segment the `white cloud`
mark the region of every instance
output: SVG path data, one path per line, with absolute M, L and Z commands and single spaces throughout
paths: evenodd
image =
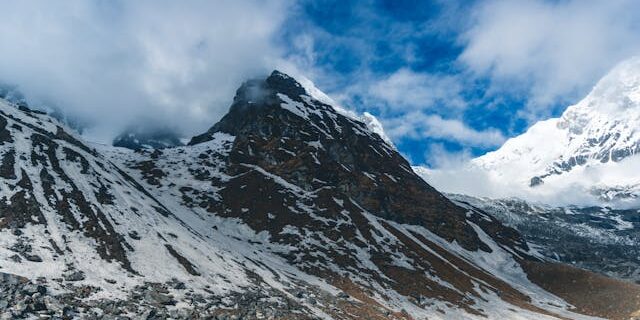
M 388 135 L 392 138 L 409 137 L 415 139 L 422 139 L 429 138 L 451 140 L 456 141 L 464 145 L 479 147 L 493 147 L 501 145 L 506 139 L 499 130 L 491 128 L 484 130 L 477 130 L 470 127 L 459 120 L 453 119 L 445 119 L 438 115 L 429 115 L 419 112 L 412 112 L 397 118 L 387 119 L 383 121 Z
M 460 151 L 453 152 L 446 149 L 443 144 L 439 143 L 433 143 L 425 153 L 425 158 L 429 164 L 430 168 L 437 168 L 438 170 L 455 169 L 459 168 L 465 164 L 472 158 L 472 155 L 467 148 Z
M 358 82 L 342 89 L 342 95 L 336 95 L 343 105 L 350 105 L 350 98 L 357 97 L 361 100 L 357 103 L 364 105 L 369 110 L 376 110 L 388 136 L 393 140 L 397 141 L 404 138 L 418 140 L 431 138 L 458 142 L 464 146 L 483 147 L 495 147 L 500 145 L 505 141 L 505 137 L 498 129 L 492 128 L 484 130 L 477 130 L 468 126 L 465 122 L 460 119 L 468 105 L 462 94 L 464 82 L 457 75 L 435 74 L 423 72 L 416 72 L 407 68 L 402 68 L 386 76 L 380 77 L 364 72 L 357 78 Z M 451 156 L 459 157 L 464 156 L 461 152 Z M 433 160 L 432 156 L 426 155 L 427 159 Z
M 67 112 L 103 126 L 94 130 L 105 129 L 104 137 L 111 136 L 133 119 L 148 118 L 150 122 L 162 122 L 176 126 L 186 134 L 194 134 L 206 129 L 222 116 L 229 106 L 236 88 L 245 78 L 268 73 L 281 54 L 273 39 L 287 15 L 288 1 L 198 1 L 75 1 L 55 2 L 33 0 L 3 3 L 0 13 L 0 80 L 15 84 L 30 97 L 57 104 Z
M 413 167 L 416 172 L 431 185 L 442 192 L 492 198 L 496 199 L 514 197 L 537 203 L 560 206 L 574 205 L 583 206 L 607 206 L 621 208 L 637 208 L 640 204 L 640 199 L 631 197 L 627 198 L 603 200 L 600 193 L 593 191 L 600 190 L 609 190 L 605 195 L 615 194 L 615 190 L 637 194 L 639 190 L 636 177 L 628 174 L 640 170 L 640 157 L 631 157 L 617 163 L 598 164 L 590 167 L 580 167 L 565 174 L 552 177 L 542 185 L 532 188 L 517 179 L 498 174 L 494 171 L 490 171 L 466 162 L 461 162 L 454 156 L 454 161 L 446 162 L 445 166 L 434 169 L 423 167 Z
M 545 114 L 548 105 L 561 99 L 574 98 L 583 94 L 608 70 L 616 63 L 640 51 L 640 2 L 630 0 L 612 1 L 572 0 L 560 1 L 526 0 L 491 0 L 480 3 L 473 11 L 471 28 L 460 37 L 465 48 L 458 60 L 477 75 L 489 75 L 495 84 L 502 87 L 514 86 L 528 91 L 530 112 Z
M 467 105 L 460 95 L 462 90 L 461 83 L 455 76 L 441 75 L 435 75 L 427 73 L 418 73 L 408 69 L 403 68 L 382 79 L 375 81 L 369 85 L 367 93 L 373 98 L 377 99 L 385 103 L 388 108 L 395 111 L 404 109 L 415 110 L 416 108 L 423 109 L 430 109 L 444 105 L 450 108 L 463 108 Z

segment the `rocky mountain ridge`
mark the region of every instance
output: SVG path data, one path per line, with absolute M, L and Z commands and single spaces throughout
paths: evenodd
M 622 319 L 639 310 L 639 287 L 548 261 L 531 247 L 516 230 L 506 226 L 478 207 L 456 204 L 423 181 L 393 147 L 362 122 L 315 98 L 306 87 L 284 73 L 274 72 L 265 79 L 249 80 L 239 89 L 228 114 L 204 134 L 194 137 L 188 146 L 139 151 L 87 143 L 59 122 L 41 113 L 20 109 L 0 100 L 1 217 L 0 222 L 0 255 L 6 286 L 2 288 L 0 304 L 7 302 L 2 317 L 29 317 L 36 314 L 64 318 L 161 318 L 326 319 L 460 319 L 510 318 L 531 319 L 588 319 L 592 316 Z M 572 291 L 568 293 L 549 280 L 560 274 L 571 281 Z M 588 298 L 594 291 L 611 290 L 616 292 L 595 303 Z

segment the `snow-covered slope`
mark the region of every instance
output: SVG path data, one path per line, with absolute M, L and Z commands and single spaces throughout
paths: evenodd
M 123 298 L 136 286 L 149 282 L 179 281 L 193 284 L 197 287 L 212 286 L 212 291 L 222 294 L 249 284 L 249 276 L 242 271 L 251 269 L 247 259 L 235 254 L 248 246 L 241 242 L 241 247 L 230 250 L 225 246 L 234 246 L 228 238 L 216 239 L 210 230 L 204 230 L 196 223 L 187 223 L 200 218 L 187 210 L 173 211 L 100 153 L 86 144 L 56 120 L 37 112 L 18 109 L 4 101 L 0 101 L 0 156 L 2 163 L 0 170 L 0 251 L 1 271 L 35 279 L 40 277 L 51 280 L 49 284 L 53 290 L 64 291 L 72 284 L 101 288 L 92 298 Z M 227 229 L 239 232 L 247 228 L 229 223 Z M 223 146 L 211 145 L 217 148 L 223 152 Z M 218 240 L 218 244 L 212 247 L 212 241 Z
M 472 160 L 470 165 L 462 170 L 461 174 L 468 174 L 477 185 L 465 190 L 459 188 L 447 191 L 497 197 L 514 196 L 545 202 L 567 204 L 608 202 L 620 205 L 636 205 L 640 192 L 640 99 L 640 56 L 621 63 L 600 80 L 590 93 L 580 102 L 567 108 L 561 117 L 538 122 L 521 135 L 509 140 L 498 150 Z M 423 170 L 427 180 L 446 189 L 446 172 L 431 172 Z
M 238 91 L 228 114 L 208 131 L 192 139 L 188 146 L 138 151 L 108 146 L 90 146 L 49 116 L 0 103 L 0 197 L 0 254 L 2 279 L 14 279 L 0 283 L 0 303 L 5 307 L 3 317 L 55 316 L 97 318 L 103 314 L 155 319 L 220 317 L 298 319 L 487 319 L 590 319 L 590 315 L 622 318 L 640 309 L 640 288 L 545 261 L 515 230 L 505 226 L 484 211 L 468 204 L 456 205 L 418 177 L 397 151 L 364 123 L 309 95 L 302 85 L 283 73 L 275 72 L 267 78 L 247 81 Z M 594 308 L 588 300 L 593 290 L 615 289 L 614 294 L 601 299 L 612 308 Z M 558 289 L 551 280 L 560 272 L 571 281 L 572 291 Z M 20 284 L 31 280 L 44 288 Z

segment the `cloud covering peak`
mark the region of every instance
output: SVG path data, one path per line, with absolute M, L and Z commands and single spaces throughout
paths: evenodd
M 163 122 L 186 134 L 192 134 L 209 126 L 226 111 L 236 88 L 245 79 L 259 73 L 267 73 L 281 56 L 280 50 L 273 39 L 285 18 L 283 14 L 291 3 L 284 1 L 180 1 L 70 1 L 53 3 L 46 1 L 29 0 L 4 3 L 0 15 L 0 80 L 16 85 L 35 103 L 57 107 L 85 122 L 93 124 L 89 133 L 99 140 L 111 138 L 131 122 Z

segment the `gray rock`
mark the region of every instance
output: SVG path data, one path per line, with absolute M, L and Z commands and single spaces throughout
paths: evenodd
M 63 310 L 63 306 L 58 299 L 57 299 L 53 297 L 45 297 L 45 299 L 44 300 L 48 310 L 55 311 L 53 312 L 58 312 Z
M 42 300 L 37 300 L 39 301 L 35 301 L 32 306 L 32 309 L 37 312 L 38 311 L 42 311 L 47 310 L 47 306 L 46 305 Z
M 20 314 L 24 312 L 28 307 L 24 302 L 20 301 L 21 302 L 17 302 L 13 307 L 13 309 L 16 313 Z
M 2 283 L 1 284 L 14 286 L 22 282 L 26 282 L 28 280 L 27 279 L 16 275 L 5 273 L 0 273 L 0 279 Z
M 41 295 L 45 295 L 47 293 L 47 289 L 46 287 L 42 285 L 38 285 L 37 288 L 37 292 L 41 294 Z
M 28 284 L 22 287 L 22 292 L 27 293 L 25 294 L 31 295 L 37 292 L 38 292 L 37 286 L 33 284 Z
M 164 294 L 158 292 L 154 290 L 148 290 L 144 296 L 144 300 L 151 304 L 162 305 L 174 305 L 175 303 L 171 296 Z
M 65 306 L 63 309 L 62 313 L 65 318 L 73 318 L 77 315 L 77 311 L 72 307 L 69 306 Z
M 76 271 L 69 274 L 65 275 L 64 276 L 64 280 L 69 281 L 80 281 L 85 279 L 85 276 L 83 272 L 81 271 Z
M 25 258 L 29 261 L 34 262 L 41 262 L 43 261 L 41 257 L 37 255 L 35 255 L 25 254 Z
M 178 290 L 182 290 L 186 289 L 186 285 L 182 282 L 176 282 L 173 287 L 173 288 Z

